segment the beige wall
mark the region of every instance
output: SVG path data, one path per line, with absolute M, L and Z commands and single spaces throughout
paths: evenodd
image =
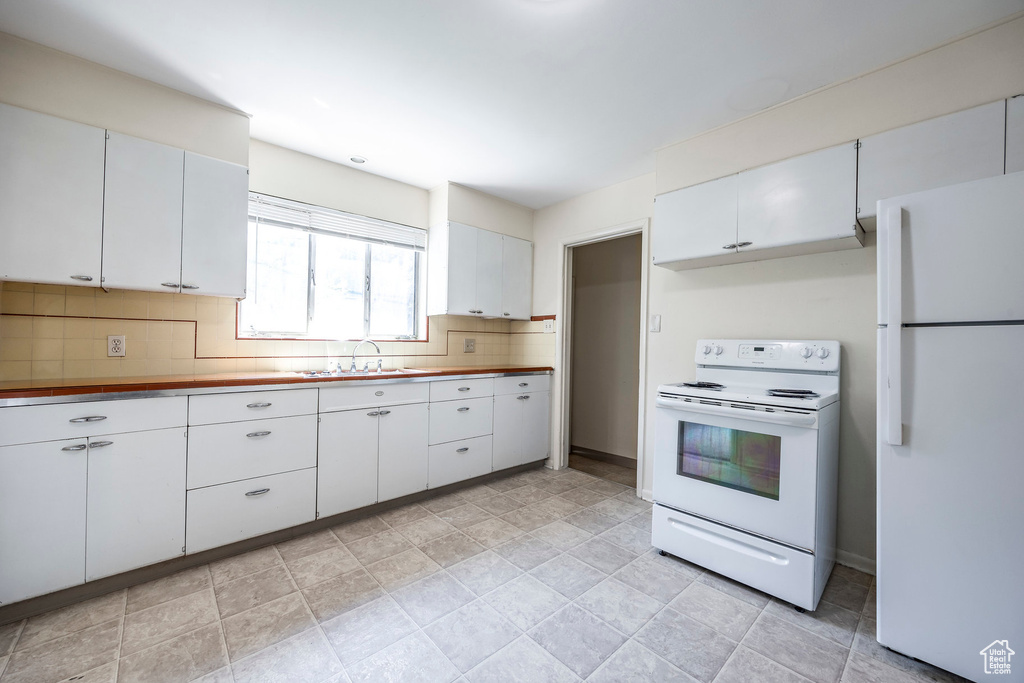
M 429 222 L 432 227 L 449 220 L 527 240 L 533 240 L 533 226 L 534 210 L 454 183 L 449 182 L 430 190 Z
M 557 312 L 563 277 L 561 243 L 568 237 L 651 216 L 654 195 L 888 129 L 988 102 L 1024 91 L 1024 18 L 1016 20 L 881 70 L 823 90 L 659 151 L 656 172 L 537 211 L 535 219 L 535 314 Z M 870 569 L 875 553 L 875 254 L 873 234 L 863 249 L 677 272 L 651 266 L 648 284 L 648 313 L 663 315 L 662 333 L 648 335 L 643 489 L 650 491 L 654 391 L 658 384 L 693 377 L 693 348 L 700 337 L 835 338 L 843 344 L 843 372 L 838 543 L 842 559 Z M 557 397 L 553 396 L 555 444 L 560 430 Z
M 642 236 L 635 234 L 620 238 L 577 247 L 573 251 L 574 291 L 572 309 L 572 379 L 571 445 L 633 459 L 637 457 L 641 274 Z
M 243 165 L 248 165 L 249 118 L 245 115 L 162 86 L 0 32 L 0 102 L 135 136 Z

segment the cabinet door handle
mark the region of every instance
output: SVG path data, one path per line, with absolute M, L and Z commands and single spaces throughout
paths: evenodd
M 269 407 L 273 404 L 269 402 L 258 402 L 254 403 L 250 403 L 245 407 L 252 409 L 256 409 Z
M 748 241 L 743 241 L 745 242 L 740 242 L 736 244 L 736 247 L 743 248 L 741 247 L 746 247 L 752 245 L 752 242 Z
M 377 416 L 378 416 L 382 413 L 379 410 L 377 411 L 368 412 L 367 415 L 372 417 Z
M 467 447 L 463 447 L 456 450 L 457 453 L 463 453 L 468 451 L 470 449 Z
M 469 411 L 470 408 L 468 407 L 461 407 L 456 410 L 459 412 L 464 412 Z
M 87 444 L 80 444 L 76 445 L 68 446 L 62 448 L 61 450 L 67 452 L 81 451 L 87 448 Z
M 264 489 L 259 489 L 251 491 L 245 493 L 245 496 L 250 497 L 259 496 L 268 493 L 270 490 L 270 488 L 262 488 Z
M 180 288 L 185 289 L 194 290 L 199 289 L 199 285 L 186 284 L 182 284 Z
M 89 448 L 92 449 L 96 448 L 100 448 L 112 445 L 114 442 L 108 440 L 89 442 Z
M 527 400 L 530 398 L 529 395 L 521 395 L 517 397 L 520 400 Z
M 94 416 L 89 416 L 69 419 L 69 423 L 89 423 L 102 421 L 108 418 L 105 416 L 101 416 L 98 415 Z
M 392 412 L 389 410 L 380 410 L 379 413 L 379 415 L 384 416 L 389 414 Z
M 251 432 L 245 435 L 249 438 L 254 438 L 266 436 L 271 434 L 271 431 L 267 430 L 262 431 Z
M 522 382 L 517 385 L 520 387 L 528 387 L 530 383 L 526 382 Z
M 511 314 L 507 312 L 503 313 L 504 316 L 510 316 Z
M 75 280 L 82 281 L 92 281 L 94 277 L 86 275 L 71 275 L 70 278 Z
M 178 288 L 179 284 L 178 283 L 170 282 L 164 282 L 160 285 L 169 288 Z
M 458 391 L 463 392 L 468 391 L 472 388 L 470 387 L 460 387 L 459 386 Z
M 737 248 L 738 245 L 735 243 L 731 243 L 733 244 L 728 244 L 723 246 L 722 248 L 727 250 L 729 249 L 733 249 Z

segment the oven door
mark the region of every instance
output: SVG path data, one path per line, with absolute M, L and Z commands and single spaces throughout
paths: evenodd
M 670 399 L 659 398 L 656 419 L 655 465 L 653 492 L 655 502 L 803 549 L 812 550 L 814 546 L 818 435 L 816 415 L 778 414 L 732 415 L 746 411 L 715 406 L 702 413 L 703 406 L 682 407 Z

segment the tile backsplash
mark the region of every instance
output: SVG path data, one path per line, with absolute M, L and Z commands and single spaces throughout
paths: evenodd
M 232 299 L 174 294 L 8 282 L 0 282 L 0 381 L 147 376 L 233 372 L 323 370 L 333 358 L 350 357 L 356 342 L 343 342 L 235 339 L 236 302 Z M 455 316 L 434 316 L 428 319 L 428 341 L 379 342 L 385 368 L 500 365 L 505 364 L 553 365 L 555 334 L 543 334 L 543 322 L 492 320 Z M 107 335 L 126 335 L 126 356 L 107 358 Z M 464 338 L 475 338 L 475 354 L 462 353 Z M 359 355 L 375 359 L 373 348 L 363 348 Z

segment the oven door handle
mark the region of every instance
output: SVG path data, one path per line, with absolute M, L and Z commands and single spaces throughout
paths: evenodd
M 718 415 L 775 424 L 804 427 L 816 427 L 818 422 L 817 415 L 813 413 L 809 414 L 790 412 L 782 412 L 783 408 L 776 412 L 768 412 L 689 402 L 658 396 L 657 405 L 666 408 L 702 414 Z

